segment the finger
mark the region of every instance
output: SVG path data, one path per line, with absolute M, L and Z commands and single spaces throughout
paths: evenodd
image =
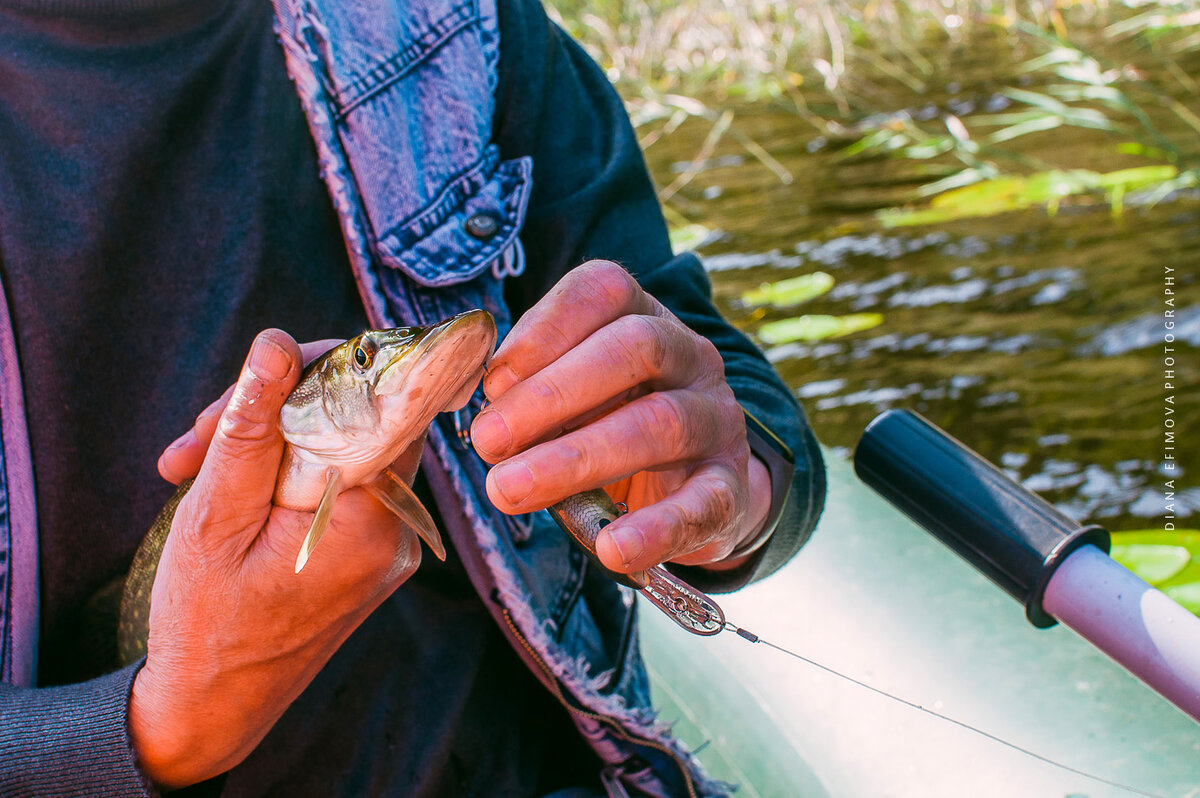
M 337 528 L 337 537 L 328 541 L 331 556 L 326 561 L 342 574 L 358 569 L 362 573 L 382 575 L 378 582 L 384 596 L 416 570 L 422 559 L 421 544 L 415 529 L 404 523 L 365 489 L 355 488 L 340 494 L 333 523 Z M 355 562 L 355 569 L 347 569 L 346 562 Z
M 495 466 L 489 473 L 486 484 L 488 495 L 497 508 L 509 514 L 541 509 L 572 494 L 616 482 L 641 471 L 686 466 L 708 458 L 726 449 L 733 441 L 737 423 L 743 423 L 735 402 L 714 402 L 710 396 L 687 390 L 650 393 L 579 429 L 567 433 L 557 439 L 533 447 Z
M 736 532 L 740 529 L 746 506 L 746 488 L 730 465 L 721 461 L 712 461 L 701 466 L 674 492 L 661 501 L 623 516 L 603 529 L 597 539 L 597 553 L 604 565 L 613 570 L 630 573 L 668 561 L 675 561 L 690 565 L 720 561 L 736 546 Z
M 518 320 L 489 363 L 488 373 L 483 380 L 484 393 L 490 401 L 495 401 L 517 382 L 532 375 L 573 348 L 598 329 L 627 314 L 658 315 L 667 311 L 643 291 L 631 275 L 618 265 L 608 261 L 590 261 L 569 272 L 540 300 Z
M 194 427 L 171 443 L 161 454 L 157 464 L 157 470 L 163 479 L 173 484 L 178 485 L 196 474 L 203 459 L 204 449 L 199 445 Z
M 186 480 L 195 477 L 199 471 L 220 417 L 232 394 L 234 386 L 230 386 L 220 397 L 199 414 L 191 429 L 171 444 L 160 457 L 158 464 L 159 473 L 164 479 L 177 485 Z
M 307 365 L 317 358 L 344 342 L 344 339 L 338 339 L 330 338 L 299 344 L 304 363 Z
M 682 387 L 702 379 L 714 381 L 723 378 L 723 366 L 715 347 L 671 318 L 627 314 L 604 326 L 574 348 L 527 379 L 511 387 L 476 417 L 471 430 L 474 448 L 488 462 L 498 462 L 540 441 L 555 437 L 561 430 L 581 426 L 583 420 L 626 399 L 654 390 L 666 390 Z
M 297 382 L 300 359 L 299 347 L 287 334 L 277 330 L 266 330 L 256 338 L 228 403 L 221 415 L 206 457 L 191 491 L 185 499 L 202 503 L 206 516 L 204 525 L 208 535 L 235 534 L 249 527 L 256 529 L 265 521 L 270 508 L 284 444 L 278 429 L 279 412 L 288 394 Z
M 275 509 L 271 522 L 249 547 L 248 556 L 254 558 L 253 564 L 275 573 L 287 581 L 300 580 L 336 595 L 354 596 L 364 585 L 373 582 L 383 586 L 402 573 L 406 575 L 416 568 L 421 559 L 420 544 L 417 535 L 363 487 L 352 487 L 340 493 L 334 506 L 329 531 L 304 569 L 298 574 L 293 573 L 296 554 L 311 525 L 312 513 Z
M 199 414 L 193 428 L 170 444 L 160 457 L 158 464 L 159 473 L 166 480 L 177 485 L 196 476 L 199 471 L 221 415 L 232 394 L 234 386 L 230 386 L 220 397 Z M 299 344 L 304 363 L 308 364 L 343 341 L 331 338 Z

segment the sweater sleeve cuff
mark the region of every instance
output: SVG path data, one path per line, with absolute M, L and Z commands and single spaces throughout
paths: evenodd
M 87 682 L 59 687 L 31 689 L 0 686 L 0 794 L 28 796 L 72 796 L 95 795 L 150 796 L 157 795 L 136 765 L 127 723 L 130 694 L 139 663 Z
M 695 566 L 668 565 L 669 569 L 697 588 L 708 593 L 722 593 L 733 592 L 778 570 L 800 549 L 810 536 L 823 509 L 826 490 L 824 462 L 820 448 L 811 430 L 805 425 L 801 432 L 803 445 L 799 451 L 794 451 L 795 460 L 789 499 L 783 507 L 774 531 L 764 545 L 755 550 L 746 562 L 734 569 L 717 571 Z

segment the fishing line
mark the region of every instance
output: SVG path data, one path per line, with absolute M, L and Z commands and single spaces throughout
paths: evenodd
M 967 723 L 887 692 L 806 657 L 763 639 L 751 632 L 726 621 L 724 628 L 735 633 L 740 637 L 752 643 L 760 643 L 797 659 L 809 665 L 884 697 L 974 733 L 1044 763 L 1096 782 L 1147 798 L 1167 798 L 1160 794 L 1145 791 L 1136 787 L 1099 776 L 1052 759 Z

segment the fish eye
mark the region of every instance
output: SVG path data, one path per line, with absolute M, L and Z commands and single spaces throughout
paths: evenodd
M 353 359 L 356 366 L 361 370 L 367 369 L 371 364 L 376 353 L 376 349 L 370 341 L 365 341 L 354 348 L 353 355 Z

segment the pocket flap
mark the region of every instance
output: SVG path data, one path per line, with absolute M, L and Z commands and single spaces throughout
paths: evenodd
M 491 144 L 477 164 L 451 182 L 425 212 L 378 236 L 378 253 L 384 265 L 400 269 L 419 284 L 432 287 L 444 286 L 468 280 L 482 272 L 515 241 L 523 223 L 531 184 L 532 161 L 528 156 L 498 163 L 498 148 Z

